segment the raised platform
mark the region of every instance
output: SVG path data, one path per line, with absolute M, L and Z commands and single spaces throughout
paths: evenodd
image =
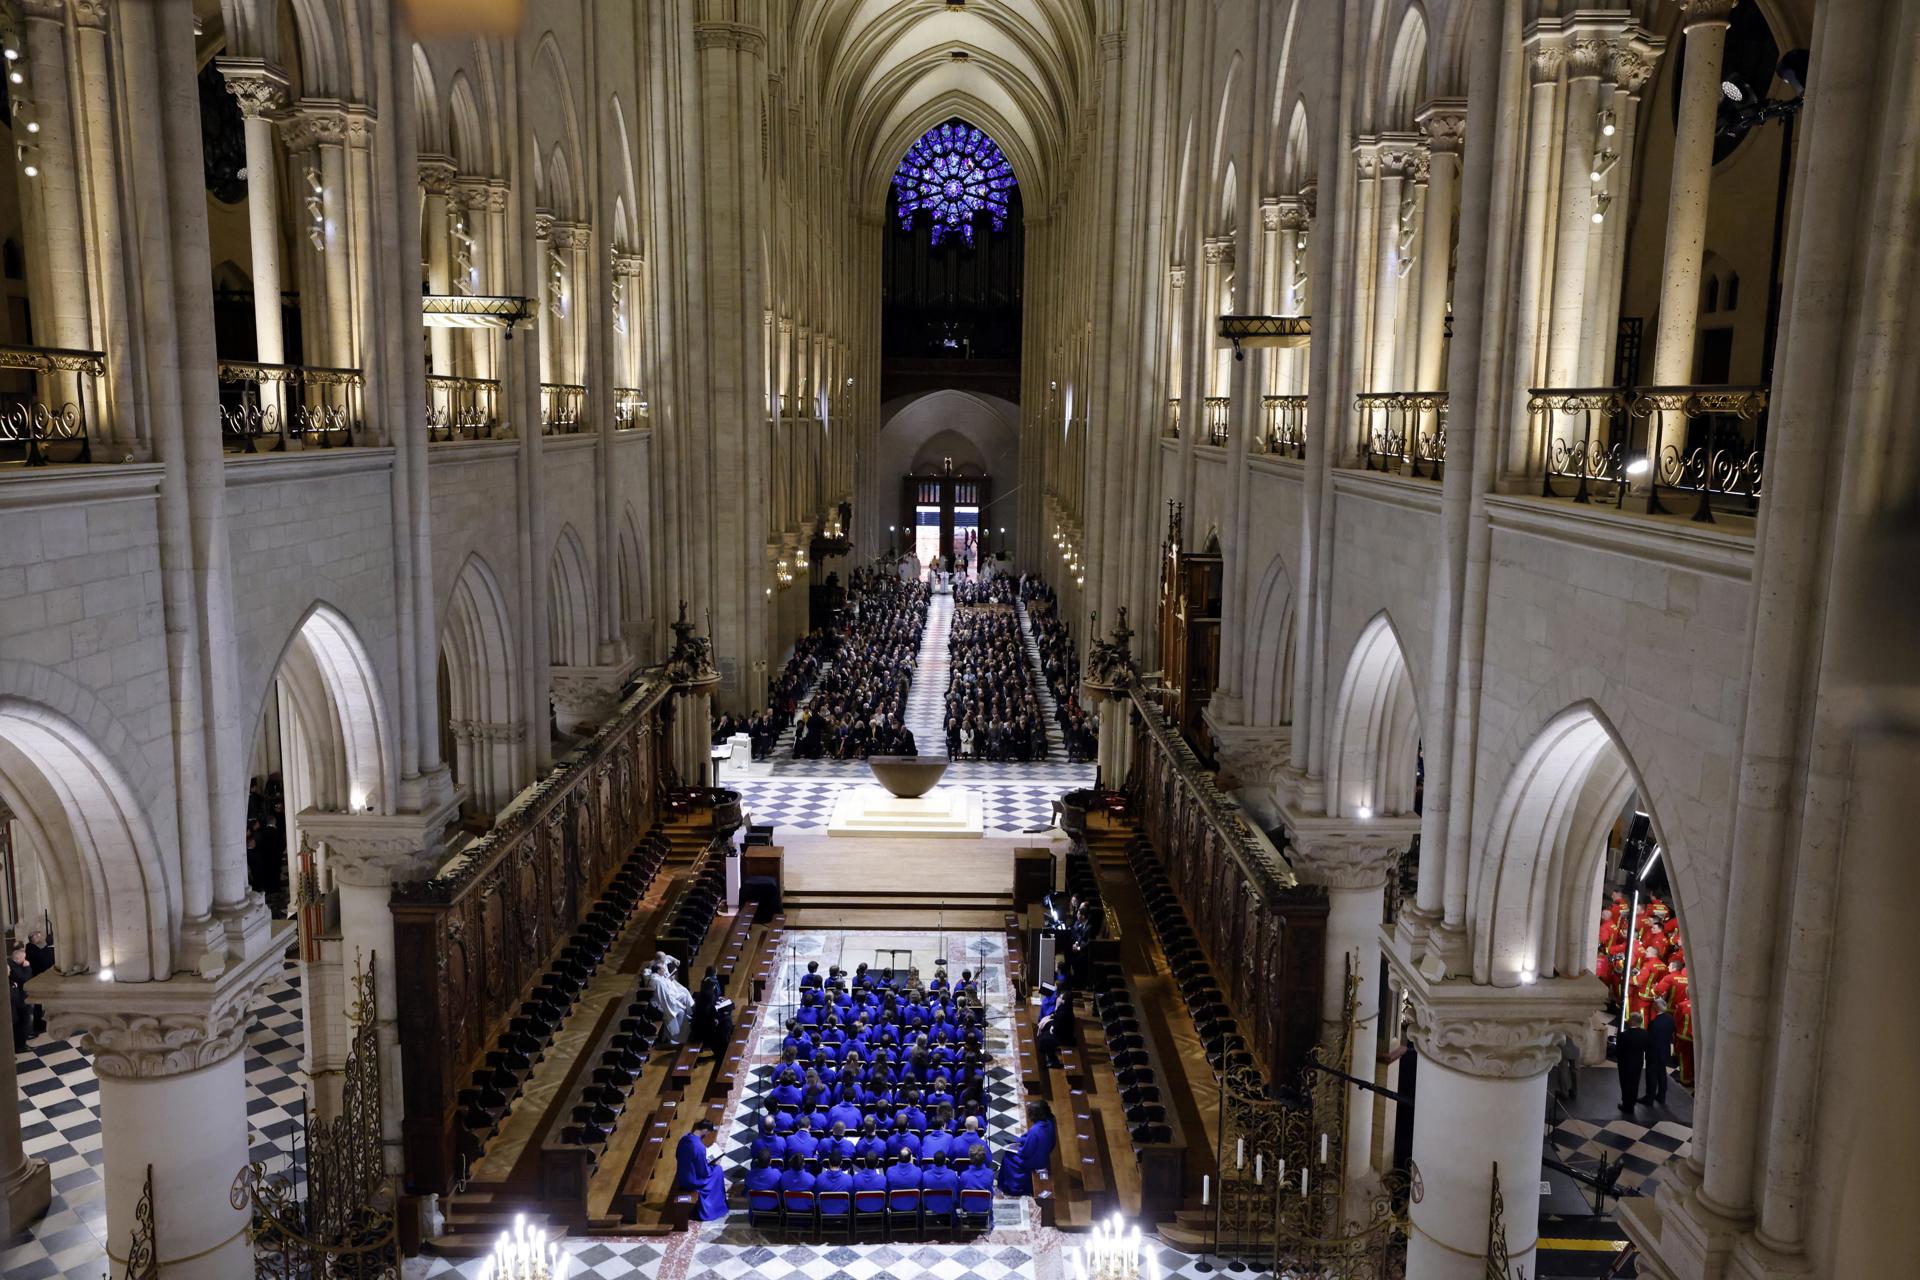
M 869 784 L 841 789 L 836 799 L 827 827 L 829 835 L 840 837 L 900 837 L 981 839 L 984 835 L 984 802 L 980 791 L 956 786 L 941 786 L 922 796 L 906 798 L 893 795 L 883 787 Z

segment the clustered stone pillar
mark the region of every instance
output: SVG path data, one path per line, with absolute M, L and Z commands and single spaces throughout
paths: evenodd
M 35 979 L 35 995 L 47 1007 L 52 1035 L 79 1039 L 98 1076 L 109 1261 L 115 1272 L 121 1271 L 144 1216 L 153 1223 L 152 1245 L 161 1280 L 249 1280 L 255 1268 L 246 1212 L 229 1199 L 236 1177 L 248 1164 L 249 1133 L 244 1052 L 252 1000 L 279 973 L 291 926 L 283 923 L 273 943 L 211 980 L 178 975 L 161 983 L 102 982 L 97 974 L 44 973 Z M 144 1215 L 140 1207 L 150 1168 L 153 1201 Z
M 1679 385 L 1691 382 L 1709 200 L 1709 192 L 1726 35 L 1735 0 L 1681 0 L 1685 53 L 1678 100 L 1653 372 L 1655 385 Z
M 288 81 L 280 69 L 260 59 L 222 58 L 216 63 L 239 107 L 243 118 L 247 167 L 247 191 L 256 335 L 256 359 L 264 363 L 284 362 L 284 343 L 280 299 L 282 290 L 279 239 L 279 203 L 273 115 L 285 102 Z
M 432 293 L 443 296 L 452 292 L 451 200 L 456 171 L 450 159 L 422 155 L 418 164 L 425 238 L 427 284 Z M 452 352 L 453 330 L 444 326 L 436 326 L 429 330 L 432 375 L 448 376 L 454 372 Z
M 1406 1273 L 1421 1280 L 1485 1280 L 1493 1180 L 1498 1167 L 1509 1262 L 1521 1273 L 1533 1275 L 1538 1232 L 1538 1193 L 1548 1069 L 1559 1060 L 1561 1039 L 1584 1023 L 1606 998 L 1602 984 L 1591 975 L 1502 988 L 1461 979 L 1433 980 L 1389 951 L 1395 976 L 1413 997 L 1412 1041 L 1418 1060 L 1411 1170 L 1411 1232 Z
M 430 812 L 402 814 L 349 813 L 305 811 L 299 815 L 302 832 L 324 845 L 327 865 L 339 890 L 341 947 L 340 976 L 346 984 L 371 964 L 377 1005 L 376 1033 L 380 1051 L 383 1149 L 386 1169 L 396 1175 L 403 1171 L 402 1124 L 404 1100 L 397 1016 L 394 923 L 390 902 L 394 885 L 432 874 L 443 855 L 445 833 L 458 819 L 458 799 L 450 798 Z M 338 1012 L 350 1012 L 351 986 L 346 985 Z M 350 1038 L 344 1027 L 333 1027 L 340 1045 Z
M 1418 826 L 1413 820 L 1387 819 L 1360 825 L 1349 819 L 1307 818 L 1288 814 L 1289 858 L 1301 880 L 1327 888 L 1329 905 L 1324 950 L 1322 1042 L 1337 1043 L 1345 1018 L 1345 974 L 1350 970 L 1356 980 L 1355 1014 L 1350 1061 L 1338 1065 L 1359 1078 L 1373 1080 L 1377 1075 L 1378 1018 L 1383 1004 L 1379 978 L 1385 887 L 1401 853 L 1409 846 Z M 1344 1174 L 1350 1195 L 1362 1195 L 1371 1189 L 1374 1097 L 1356 1085 L 1348 1089 Z

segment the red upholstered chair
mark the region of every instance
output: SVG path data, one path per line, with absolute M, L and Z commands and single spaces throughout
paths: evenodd
M 790 1234 L 802 1231 L 818 1232 L 818 1220 L 815 1193 L 811 1191 L 789 1190 L 782 1193 L 785 1231 Z
M 917 1236 L 921 1233 L 921 1190 L 917 1188 L 898 1188 L 888 1191 L 887 1220 L 889 1234 L 898 1237 L 910 1234 Z

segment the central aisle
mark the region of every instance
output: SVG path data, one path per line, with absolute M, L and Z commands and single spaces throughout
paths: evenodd
M 955 605 L 952 595 L 933 595 L 907 700 L 906 724 L 914 736 L 918 753 L 925 756 L 947 755 L 944 731 L 946 697 L 950 675 L 949 641 Z

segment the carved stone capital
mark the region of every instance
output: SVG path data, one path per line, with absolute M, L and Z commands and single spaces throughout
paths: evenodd
M 1426 162 L 1425 143 L 1419 134 L 1392 133 L 1380 135 L 1374 150 L 1377 160 L 1377 174 L 1382 178 L 1414 179 L 1420 176 Z
M 1565 49 L 1565 66 L 1569 79 L 1598 79 L 1610 64 L 1613 56 L 1614 42 L 1605 36 L 1594 34 L 1577 34 L 1568 40 Z
M 1357 178 L 1363 181 L 1375 179 L 1379 172 L 1378 140 L 1370 135 L 1356 140 L 1353 148 Z
M 1505 987 L 1433 975 L 1431 964 L 1415 963 L 1395 937 L 1383 949 L 1399 983 L 1410 994 L 1413 1010 L 1412 1035 L 1422 1058 L 1468 1075 L 1496 1079 L 1525 1079 L 1541 1075 L 1559 1060 L 1561 1037 L 1584 1028 L 1606 999 L 1604 984 L 1590 974 Z
M 472 720 L 454 720 L 449 722 L 449 728 L 456 740 L 491 746 L 518 743 L 524 739 L 526 728 L 524 721 L 499 722 Z
M 724 22 L 700 22 L 694 26 L 694 42 L 696 50 L 725 49 L 757 53 L 764 53 L 767 38 L 759 29 L 745 24 Z
M 1696 27 L 1713 25 L 1724 26 L 1730 24 L 1730 15 L 1739 0 L 1677 0 L 1682 12 L 1681 29 L 1689 32 Z
M 1463 98 L 1444 98 L 1430 101 L 1418 111 L 1415 119 L 1423 134 L 1430 154 L 1444 154 L 1457 153 L 1463 145 L 1466 120 L 1467 100 Z
M 628 252 L 615 252 L 611 258 L 611 271 L 615 277 L 639 277 L 644 273 L 645 261 L 641 254 Z
M 68 7 L 79 27 L 93 29 L 102 29 L 106 28 L 110 7 L 107 0 L 69 0 Z
M 420 187 L 425 194 L 443 197 L 452 197 L 457 176 L 457 168 L 450 157 L 440 155 L 422 154 L 418 157 L 417 165 Z
M 1234 264 L 1234 244 L 1230 237 L 1211 237 L 1203 242 L 1203 257 L 1206 264 L 1230 267 Z
M 1364 821 L 1304 814 L 1289 808 L 1281 816 L 1288 835 L 1287 856 L 1302 880 L 1336 889 L 1376 889 L 1384 886 L 1399 858 L 1409 849 L 1419 829 L 1419 818 L 1384 818 Z
M 1631 29 L 1612 42 L 1608 73 L 1618 91 L 1637 96 L 1651 78 L 1666 43 L 1636 27 Z
M 1535 84 L 1549 83 L 1557 80 L 1564 60 L 1564 49 L 1556 42 L 1538 44 L 1527 53 L 1531 81 Z
M 31 982 L 32 999 L 46 1007 L 51 1034 L 65 1038 L 79 1037 L 98 1075 L 120 1078 L 151 1079 L 184 1074 L 222 1062 L 244 1047 L 251 1003 L 261 988 L 280 972 L 294 926 L 283 920 L 271 941 L 252 957 L 209 980 L 180 974 L 161 982 L 129 983 L 101 981 L 97 974 L 45 972 Z
M 298 151 L 322 145 L 367 145 L 377 118 L 371 107 L 331 99 L 303 99 L 292 107 L 285 124 L 287 143 L 290 150 Z
M 1266 232 L 1273 232 L 1280 229 L 1281 219 L 1281 207 L 1277 199 L 1263 200 L 1259 208 L 1262 230 Z
M 1184 289 L 1186 282 L 1186 267 L 1182 265 L 1177 265 L 1170 268 L 1169 273 L 1169 283 L 1171 288 L 1178 289 Z
M 306 809 L 297 816 L 303 836 L 326 846 L 326 863 L 335 878 L 345 884 L 376 888 L 431 875 L 444 856 L 446 831 L 458 818 L 458 797 L 450 797 L 430 812 L 402 814 L 346 813 Z
M 289 83 L 285 73 L 276 66 L 258 58 L 221 57 L 215 60 L 215 67 L 223 77 L 227 90 L 235 98 L 244 119 L 272 117 L 286 101 Z
M 585 223 L 554 220 L 551 225 L 549 238 L 556 248 L 572 250 L 585 250 L 590 248 L 592 236 L 591 227 Z
M 534 232 L 536 240 L 543 241 L 551 241 L 555 225 L 554 216 L 550 213 L 537 211 L 534 218 Z
M 477 212 L 483 211 L 502 212 L 507 206 L 509 191 L 508 184 L 501 180 L 474 176 L 456 178 L 453 189 L 454 199 L 462 208 Z

